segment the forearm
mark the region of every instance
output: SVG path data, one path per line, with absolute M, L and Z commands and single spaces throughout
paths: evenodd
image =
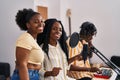
M 68 60 L 68 64 L 73 63 L 71 62 L 75 61 L 77 56 L 75 56 L 73 57 Z
M 82 60 L 82 56 L 79 54 L 75 56 L 70 58 L 68 61 L 68 65 L 69 64 L 76 60 Z
M 20 80 L 29 80 L 29 75 L 27 66 L 19 66 L 19 72 Z
M 44 77 L 52 76 L 52 71 L 46 71 L 44 75 Z
M 84 67 L 80 67 L 75 65 L 71 65 L 70 70 L 73 71 L 90 71 L 90 68 Z

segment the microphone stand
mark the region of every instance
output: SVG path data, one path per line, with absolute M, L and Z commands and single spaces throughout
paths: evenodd
M 120 69 L 112 62 L 108 59 L 97 49 L 93 46 L 91 47 L 91 51 L 97 55 L 101 60 L 111 68 L 120 76 Z

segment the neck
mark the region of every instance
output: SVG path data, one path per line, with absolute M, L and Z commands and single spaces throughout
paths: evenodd
M 53 46 L 56 46 L 57 45 L 57 41 L 55 40 L 51 40 L 51 38 L 49 44 Z
M 37 34 L 33 34 L 29 32 L 27 33 L 31 34 L 31 35 L 35 40 L 37 38 Z

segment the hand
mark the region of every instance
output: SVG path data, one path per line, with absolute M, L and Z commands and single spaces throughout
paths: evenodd
M 93 45 L 92 42 L 93 41 L 90 41 L 88 43 L 90 49 Z
M 57 76 L 59 73 L 61 69 L 60 67 L 54 67 L 51 72 L 52 77 L 53 76 Z
M 90 70 L 90 72 L 95 72 L 100 73 L 101 72 L 99 68 L 95 67 L 91 67 Z

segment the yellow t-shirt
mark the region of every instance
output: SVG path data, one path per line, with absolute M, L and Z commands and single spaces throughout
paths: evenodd
M 42 50 L 39 46 L 36 41 L 30 34 L 26 32 L 26 33 L 23 34 L 17 39 L 16 43 L 16 47 L 20 47 L 30 50 L 29 58 L 28 63 L 37 64 L 37 65 L 41 65 L 42 61 L 43 63 L 44 58 L 44 54 Z

